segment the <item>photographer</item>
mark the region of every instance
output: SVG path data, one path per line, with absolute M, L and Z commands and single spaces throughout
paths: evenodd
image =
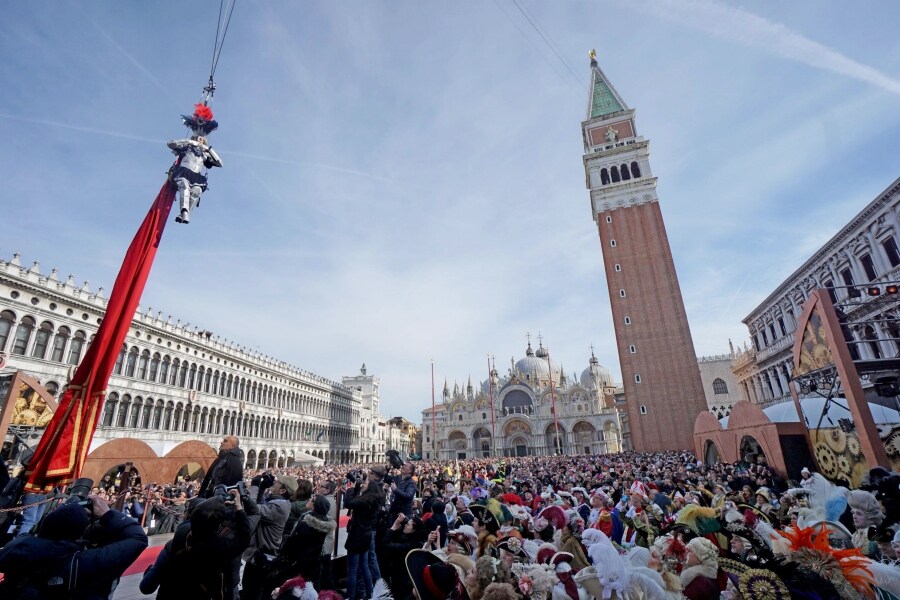
M 412 583 L 406 570 L 405 557 L 412 550 L 422 548 L 427 538 L 427 534 L 424 523 L 420 517 L 408 518 L 402 513 L 397 516 L 385 535 L 383 547 L 388 568 L 387 573 L 390 586 L 395 598 L 400 599 L 407 598 L 412 590 Z
M 335 498 L 335 482 L 330 480 L 319 481 L 317 486 L 319 497 L 323 498 L 329 503 L 328 516 L 335 523 L 335 527 L 327 534 L 323 543 L 320 560 L 320 575 L 315 586 L 317 590 L 329 590 L 334 588 L 332 561 L 332 554 L 335 547 L 335 535 L 338 516 Z
M 205 500 L 195 500 L 196 506 L 191 510 L 187 521 L 179 526 L 173 539 L 167 543 L 159 555 L 154 565 L 147 569 L 140 585 L 141 593 L 152 594 L 158 587 L 157 600 L 186 598 L 216 600 L 221 599 L 231 576 L 232 562 L 249 544 L 251 532 L 249 522 L 237 489 L 231 489 L 228 500 L 218 497 Z
M 361 573 L 365 590 L 362 597 L 367 598 L 371 597 L 374 584 L 368 562 L 367 555 L 373 544 L 372 536 L 373 532 L 372 526 L 376 515 L 385 502 L 382 480 L 386 473 L 386 468 L 377 465 L 370 470 L 365 480 L 357 480 L 354 487 L 350 487 L 345 491 L 344 506 L 353 512 L 347 528 L 347 538 L 344 546 L 347 551 L 348 586 L 347 593 L 348 600 L 356 600 L 361 597 L 357 592 L 357 572 Z
M 256 523 L 250 545 L 243 555 L 247 563 L 244 570 L 241 595 L 242 600 L 259 600 L 272 589 L 266 590 L 266 580 L 281 545 L 285 526 L 291 507 L 291 499 L 298 489 L 298 479 L 285 475 L 273 476 L 270 472 L 253 478 L 247 503 L 248 513 Z M 251 499 L 256 498 L 265 493 L 264 500 L 257 504 Z
M 138 557 L 148 544 L 148 539 L 138 522 L 118 511 L 110 509 L 107 503 L 94 495 L 88 497 L 87 506 L 77 503 L 65 504 L 46 515 L 40 524 L 36 536 L 20 536 L 0 550 L 0 571 L 6 576 L 0 586 L 0 598 L 44 598 L 55 597 L 77 599 L 108 598 L 120 576 Z M 103 542 L 90 546 L 81 541 L 86 536 Z
M 400 475 L 399 482 L 393 481 L 390 486 L 391 492 L 390 517 L 392 521 L 396 519 L 399 514 L 403 514 L 408 518 L 413 517 L 413 500 L 417 491 L 417 485 L 413 477 L 415 473 L 415 465 L 409 462 L 405 462 L 400 469 Z

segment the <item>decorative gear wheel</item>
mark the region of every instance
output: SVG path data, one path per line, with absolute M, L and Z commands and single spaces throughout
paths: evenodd
M 855 460 L 859 460 L 862 456 L 862 451 L 860 442 L 858 438 L 855 434 L 847 435 L 847 449 L 851 457 Z
M 841 454 L 846 450 L 847 444 L 847 435 L 841 428 L 833 428 L 825 434 L 826 439 L 829 447 L 837 454 Z
M 843 454 L 837 457 L 837 470 L 840 477 L 848 481 L 852 478 L 852 464 L 846 455 Z
M 887 454 L 893 460 L 900 459 L 900 427 L 892 432 L 890 434 L 884 442 Z
M 815 455 L 819 468 L 820 473 L 827 478 L 833 478 L 837 472 L 837 458 L 833 450 L 826 443 L 820 443 L 815 446 Z

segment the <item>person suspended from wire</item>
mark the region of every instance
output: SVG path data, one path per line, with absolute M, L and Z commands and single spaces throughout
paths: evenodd
M 191 211 L 199 205 L 201 195 L 207 188 L 207 177 L 203 170 L 222 166 L 221 159 L 208 143 L 207 136 L 218 127 L 218 123 L 214 120 L 212 110 L 205 104 L 196 104 L 192 116 L 182 115 L 183 123 L 192 130 L 191 138 L 171 140 L 167 145 L 178 158 L 170 171 L 170 178 L 177 188 L 180 211 L 174 221 L 186 224 L 190 221 Z

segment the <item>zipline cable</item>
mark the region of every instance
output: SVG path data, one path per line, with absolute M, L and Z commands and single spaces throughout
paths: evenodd
M 234 9 L 237 0 L 232 0 L 225 23 L 224 29 L 220 40 L 218 35 L 219 29 L 217 26 L 217 31 L 216 38 L 218 47 L 214 54 L 214 58 L 211 70 L 210 76 L 213 77 L 218 64 L 225 38 L 227 34 Z M 219 25 L 221 25 L 221 16 L 222 8 L 227 0 L 221 0 L 220 5 L 220 12 Z
M 209 80 L 207 85 L 204 89 L 204 94 L 203 103 L 206 104 L 213 97 L 216 87 L 214 80 L 215 73 L 230 23 L 237 0 L 232 0 L 230 6 L 226 9 L 227 0 L 220 0 L 220 5 L 210 71 Z M 225 16 L 223 21 L 223 13 Z

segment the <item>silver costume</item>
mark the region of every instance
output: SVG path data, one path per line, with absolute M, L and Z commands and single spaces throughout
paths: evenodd
M 203 172 L 204 168 L 222 167 L 222 163 L 219 157 L 202 136 L 195 135 L 188 139 L 171 140 L 167 145 L 179 158 L 172 170 L 172 181 L 177 186 L 180 209 L 180 214 L 176 218 L 176 222 L 189 223 L 191 211 L 199 204 L 201 194 L 207 189 L 207 178 Z

